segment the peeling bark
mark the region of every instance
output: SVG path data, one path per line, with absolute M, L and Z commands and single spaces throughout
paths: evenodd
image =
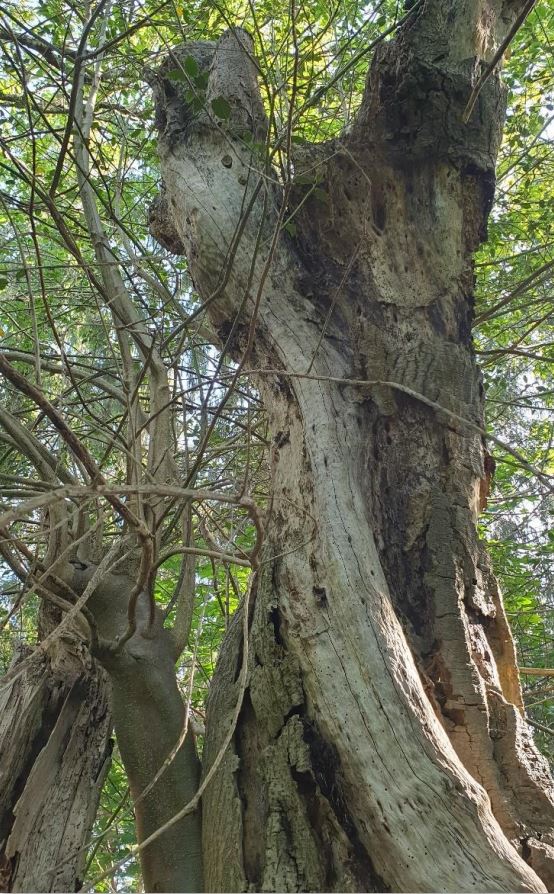
M 88 841 L 111 753 L 111 714 L 106 676 L 79 644 L 58 641 L 52 649 L 31 659 L 18 676 L 18 667 L 31 653 L 22 649 L 10 668 L 11 680 L 2 681 L 0 693 L 0 891 L 74 891 L 80 888 Z
M 552 781 L 524 721 L 513 644 L 496 583 L 475 533 L 485 455 L 482 437 L 459 419 L 483 427 L 483 389 L 470 342 L 473 306 L 472 252 L 485 237 L 506 100 L 497 74 L 485 83 L 468 126 L 461 119 L 474 82 L 521 10 L 518 3 L 451 3 L 429 0 L 375 56 L 359 116 L 351 132 L 329 145 L 305 148 L 295 163 L 297 173 L 317 165 L 318 184 L 328 197 L 324 205 L 306 186 L 265 178 L 244 134 L 265 131 L 250 38 L 237 28 L 214 44 L 190 44 L 176 54 L 193 55 L 209 76 L 205 110 L 193 115 L 179 86 L 163 79 L 175 56 L 160 71 L 157 100 L 164 196 L 155 213 L 155 236 L 187 254 L 195 285 L 208 304 L 212 323 L 238 358 L 245 350 L 267 410 L 272 438 L 272 501 L 251 627 L 252 645 L 247 692 L 234 741 L 203 799 L 205 873 L 208 890 L 541 891 L 550 883 L 554 795 Z M 241 626 L 236 622 L 224 644 L 209 700 L 205 766 L 208 770 L 224 738 L 236 699 Z M 296 210 L 297 236 L 273 235 L 283 218 L 282 202 Z M 222 124 L 210 113 L 210 100 L 222 94 L 231 105 L 230 121 Z

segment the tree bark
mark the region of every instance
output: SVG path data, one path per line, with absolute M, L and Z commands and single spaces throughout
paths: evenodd
M 352 131 L 330 144 L 303 147 L 290 168 L 304 180 L 280 183 L 251 147 L 267 131 L 248 34 L 235 28 L 214 44 L 190 44 L 176 52 L 160 71 L 157 101 L 164 192 L 152 215 L 152 231 L 165 246 L 188 255 L 191 272 L 222 342 L 250 368 L 263 396 L 272 434 L 272 496 L 252 618 L 248 685 L 233 743 L 203 799 L 203 844 L 207 890 L 539 891 L 552 884 L 554 789 L 524 721 L 513 644 L 499 592 L 475 532 L 484 467 L 483 390 L 472 350 L 473 285 L 472 252 L 485 237 L 504 113 L 504 92 L 496 73 L 485 82 L 468 125 L 461 120 L 473 85 L 522 10 L 517 2 L 429 2 L 414 11 L 395 40 L 380 47 L 373 61 L 362 106 Z M 242 646 L 238 619 L 224 644 L 209 699 L 204 773 L 217 755 L 236 703 Z M 187 106 L 183 89 L 163 75 L 190 54 L 209 75 L 205 109 L 197 113 Z M 228 122 L 217 121 L 210 102 L 223 95 L 232 110 Z M 281 226 L 294 213 L 297 236 L 292 239 Z M 305 187 L 306 173 L 317 173 L 318 192 Z
M 158 613 L 150 625 L 150 599 L 142 592 L 136 606 L 136 631 L 120 650 L 114 647 L 116 639 L 122 637 L 128 627 L 128 601 L 138 574 L 132 560 L 125 574 L 104 573 L 86 603 L 96 623 L 98 640 L 93 661 L 81 632 L 54 631 L 59 618 L 47 630 L 55 634 L 35 651 L 24 649 L 1 682 L 0 697 L 0 870 L 0 891 L 80 891 L 88 842 L 111 753 L 110 733 L 114 727 L 134 802 L 137 836 L 139 844 L 163 826 L 194 796 L 199 784 L 200 766 L 190 730 L 178 748 L 185 725 L 185 709 L 175 678 L 176 643 Z M 198 810 L 174 824 L 139 854 L 146 891 L 203 891 L 201 851 L 200 814 Z M 59 570 L 76 593 L 82 594 L 98 566 L 78 560 Z
M 88 842 L 111 753 L 111 714 L 107 678 L 79 641 L 70 639 L 56 640 L 49 649 L 32 654 L 31 650 L 21 649 L 1 684 L 0 699 L 0 891 L 74 891 L 80 889 Z
M 154 623 L 150 624 L 150 599 L 142 592 L 136 607 L 136 631 L 120 649 L 98 647 L 98 656 L 109 677 L 111 685 L 114 726 L 121 755 L 128 778 L 135 811 L 137 838 L 139 845 L 170 820 L 195 794 L 199 784 L 200 766 L 191 729 L 178 748 L 185 726 L 185 708 L 177 684 L 175 670 L 175 644 L 170 632 L 164 628 L 161 614 L 156 612 Z M 174 824 L 155 841 L 139 853 L 145 889 L 150 892 L 203 890 L 202 873 L 200 814 L 198 810 Z M 114 643 L 123 636 L 128 626 L 128 601 L 137 577 L 132 565 L 122 574 L 105 573 L 86 604 L 95 618 L 100 639 Z M 97 566 L 91 563 L 77 562 L 74 567 L 70 583 L 76 592 L 83 593 Z M 152 785 L 160 770 L 159 780 Z

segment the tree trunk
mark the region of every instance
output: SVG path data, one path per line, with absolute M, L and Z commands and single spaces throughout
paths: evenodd
M 190 44 L 178 51 L 160 72 L 157 101 L 164 193 L 152 214 L 152 233 L 174 251 L 184 251 L 222 343 L 248 365 L 265 401 L 272 435 L 272 495 L 251 620 L 248 684 L 233 742 L 202 801 L 206 890 L 539 891 L 552 884 L 554 793 L 550 776 L 524 722 L 513 644 L 497 587 L 475 533 L 484 468 L 483 391 L 471 344 L 473 293 L 472 253 L 485 236 L 504 110 L 503 92 L 496 73 L 484 85 L 468 125 L 461 120 L 473 84 L 522 9 L 518 2 L 452 3 L 429 0 L 374 57 L 362 106 L 352 131 L 330 144 L 302 147 L 291 168 L 304 184 L 281 183 L 251 148 L 267 130 L 248 35 L 236 28 L 214 44 Z M 226 735 L 237 698 L 242 645 L 239 618 L 224 643 L 209 702 L 203 772 L 208 771 Z M 195 114 L 186 104 L 184 89 L 163 75 L 190 54 L 209 75 L 205 109 Z M 232 114 L 223 124 L 212 112 L 211 100 L 225 97 Z M 294 213 L 297 236 L 291 239 L 281 225 Z M 317 174 L 317 192 L 305 185 L 308 173 Z
M 119 748 L 128 778 L 135 811 L 137 839 L 140 844 L 164 826 L 195 794 L 199 783 L 200 767 L 191 730 L 180 744 L 185 725 L 185 709 L 177 684 L 175 670 L 175 645 L 170 632 L 164 628 L 161 615 L 156 613 L 154 623 L 150 625 L 150 601 L 145 593 L 141 593 L 136 606 L 136 631 L 120 649 L 98 647 L 98 656 L 110 679 L 112 694 L 113 718 Z M 203 890 L 202 873 L 200 813 L 196 811 L 181 819 L 139 853 L 146 892 Z M 86 604 L 95 618 L 100 638 L 113 644 L 124 635 L 128 625 L 128 601 L 138 574 L 132 565 L 122 574 L 105 573 Z M 74 567 L 70 584 L 76 592 L 82 593 L 96 570 L 96 565 L 78 561 Z
M 111 753 L 111 715 L 107 677 L 77 640 L 56 640 L 49 649 L 32 654 L 31 650 L 21 649 L 1 683 L 0 696 L 0 891 L 76 891 L 81 885 L 86 849 Z
M 96 654 L 101 666 L 92 660 L 81 635 L 64 632 L 46 640 L 35 652 L 23 650 L 0 685 L 0 764 L 2 783 L 0 791 L 0 891 L 80 891 L 86 850 L 111 752 L 109 737 L 113 723 L 133 798 L 139 844 L 162 827 L 196 794 L 201 770 L 190 730 L 180 745 L 185 723 L 185 709 L 176 682 L 174 641 L 158 613 L 150 625 L 150 600 L 142 592 L 136 607 L 136 631 L 119 650 L 114 645 L 128 627 L 127 607 L 138 574 L 132 561 L 124 574 L 104 573 L 86 602 L 97 626 Z M 170 827 L 140 853 L 145 890 L 153 892 L 203 890 L 199 812 L 195 811 Z M 78 560 L 68 565 L 63 574 L 75 592 L 82 595 L 98 566 Z

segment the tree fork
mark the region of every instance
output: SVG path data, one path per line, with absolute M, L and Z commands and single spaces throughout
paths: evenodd
M 395 40 L 379 48 L 373 60 L 361 109 L 350 133 L 329 144 L 304 148 L 294 162 L 295 174 L 315 169 L 327 201 L 293 181 L 280 186 L 251 148 L 268 127 L 258 91 L 251 39 L 240 29 L 231 29 L 215 44 L 189 44 L 174 53 L 160 71 L 156 91 L 164 196 L 153 217 L 153 234 L 174 251 L 183 250 L 217 333 L 245 363 L 244 350 L 265 403 L 272 433 L 272 499 L 252 628 L 252 659 L 245 701 L 234 742 L 203 801 L 206 884 L 210 890 L 241 890 L 249 884 L 264 890 L 542 890 L 552 884 L 553 784 L 522 717 L 514 649 L 498 590 L 476 535 L 480 482 L 484 475 L 484 444 L 475 430 L 441 417 L 417 399 L 383 386 L 354 387 L 327 379 L 396 381 L 482 428 L 483 390 L 470 343 L 473 314 L 472 252 L 485 237 L 505 108 L 504 91 L 496 73 L 484 83 L 467 126 L 461 119 L 474 83 L 522 11 L 519 3 L 429 2 L 407 19 Z M 237 696 L 238 624 L 224 643 L 209 702 L 204 769 L 213 761 Z M 190 54 L 209 75 L 205 108 L 194 113 L 166 72 Z M 283 200 L 296 222 L 296 238 L 281 232 L 275 251 L 271 233 L 283 218 Z M 210 103 L 221 96 L 229 103 L 229 120 L 217 120 Z
M 162 614 L 156 609 L 154 622 L 150 624 L 150 598 L 142 591 L 136 604 L 136 630 L 120 650 L 102 649 L 98 656 L 110 679 L 114 723 L 118 744 L 127 775 L 135 811 L 137 838 L 139 844 L 164 825 L 195 795 L 200 779 L 200 767 L 191 728 L 181 743 L 186 720 L 185 709 L 177 684 L 175 669 L 175 644 L 170 631 L 164 628 Z M 200 831 L 200 812 L 196 811 L 172 826 L 152 844 L 140 851 L 141 867 L 146 891 L 203 891 Z M 131 557 L 129 567 L 121 566 L 121 573 L 105 573 L 86 603 L 97 621 L 99 636 L 105 640 L 121 639 L 127 628 L 128 599 L 136 584 L 136 557 Z M 79 562 L 74 565 L 70 583 L 77 593 L 83 593 L 96 568 L 94 564 Z M 166 761 L 173 754 L 172 760 L 165 766 Z

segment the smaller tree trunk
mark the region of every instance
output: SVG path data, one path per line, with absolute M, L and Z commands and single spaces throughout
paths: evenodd
M 173 756 L 183 732 L 185 721 L 185 709 L 177 684 L 175 670 L 175 645 L 170 632 L 164 628 L 161 615 L 157 612 L 153 625 L 149 624 L 150 604 L 144 592 L 139 598 L 136 610 L 137 631 L 119 651 L 104 650 L 99 657 L 111 681 L 115 731 L 134 802 L 138 843 L 140 844 L 176 815 L 193 797 L 199 784 L 200 766 L 191 730 Z M 141 866 L 146 890 L 152 892 L 175 891 L 182 892 L 203 890 L 202 876 L 200 812 L 196 811 L 177 822 L 140 853 Z M 124 574 L 106 574 L 87 603 L 96 620 L 100 637 L 111 640 L 124 634 L 128 623 L 127 612 L 129 595 L 133 589 L 134 577 L 131 568 Z M 71 583 L 76 592 L 83 592 L 95 569 L 95 565 L 80 562 L 74 571 Z M 142 795 L 167 761 L 167 765 L 148 794 Z
M 47 650 L 32 654 L 30 649 L 21 647 L 1 685 L 0 698 L 0 891 L 75 891 L 80 887 L 87 843 L 111 756 L 109 685 L 105 674 L 79 642 L 68 639 L 57 639 Z

